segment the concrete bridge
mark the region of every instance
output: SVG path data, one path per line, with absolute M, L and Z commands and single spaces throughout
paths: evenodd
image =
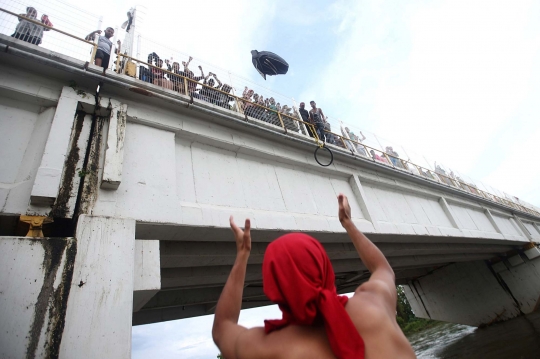
M 370 276 L 338 221 L 336 195 L 341 192 L 350 198 L 354 222 L 381 248 L 395 270 L 398 284 L 402 284 L 417 316 L 472 325 L 493 323 L 538 310 L 540 293 L 540 215 L 531 209 L 500 202 L 354 154 L 345 149 L 333 148 L 334 163 L 323 168 L 314 161 L 315 142 L 300 132 L 286 131 L 279 127 L 113 72 L 102 73 L 101 68 L 1 35 L 0 40 L 0 269 L 0 358 L 39 357 L 92 358 L 98 347 L 104 357 L 129 358 L 131 347 L 131 326 L 212 314 L 236 253 L 227 220 L 231 213 L 239 221 L 252 218 L 253 249 L 248 268 L 243 309 L 270 304 L 262 291 L 261 263 L 267 243 L 289 231 L 303 231 L 322 241 L 334 265 L 339 293 L 351 292 Z

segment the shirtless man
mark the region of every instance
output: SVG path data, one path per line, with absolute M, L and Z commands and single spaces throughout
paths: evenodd
M 226 359 L 273 358 L 321 358 L 364 358 L 373 359 L 416 358 L 415 353 L 396 322 L 396 309 L 397 297 L 394 272 L 382 252 L 363 234 L 357 229 L 351 219 L 351 210 L 346 196 L 340 194 L 338 198 L 340 222 L 347 232 L 359 254 L 361 259 L 371 273 L 370 279 L 356 289 L 353 297 L 348 300 L 338 297 L 335 290 L 331 265 L 326 274 L 332 274 L 330 285 L 317 292 L 317 297 L 324 293 L 324 299 L 316 297 L 318 321 L 311 325 L 297 325 L 289 323 L 268 333 L 268 323 L 276 321 L 265 321 L 265 328 L 259 327 L 248 329 L 237 324 L 242 302 L 242 297 L 247 263 L 251 248 L 250 219 L 246 219 L 244 232 L 237 226 L 231 215 L 230 222 L 236 240 L 237 250 L 237 257 L 217 305 L 212 333 L 214 341 Z M 263 264 L 264 289 L 266 294 L 275 292 L 268 289 L 267 285 L 280 285 L 278 276 L 274 279 L 273 273 L 279 273 L 281 266 L 274 262 L 271 267 L 265 266 L 270 247 L 281 240 L 282 245 L 295 242 L 286 238 L 288 243 L 279 238 L 267 247 Z M 293 278 L 288 286 L 280 287 L 281 292 L 287 292 L 286 288 L 296 293 L 289 293 L 290 298 L 309 295 L 297 288 L 303 281 Z M 295 262 L 295 258 L 288 252 L 276 256 L 275 249 L 273 254 L 277 261 L 291 261 L 303 270 L 310 265 L 303 262 Z M 287 309 L 294 313 L 296 301 L 281 301 L 280 308 L 284 314 L 284 321 L 288 312 L 289 322 L 291 317 Z M 315 239 L 303 234 L 289 234 L 290 237 L 306 236 L 306 248 L 323 248 Z M 336 298 L 342 299 L 341 304 L 326 307 L 322 304 L 330 302 L 332 290 Z M 288 267 L 282 280 L 286 281 L 295 274 Z M 330 317 L 336 320 L 325 321 L 328 311 L 339 314 Z M 313 253 L 323 258 L 330 264 L 326 253 Z M 324 272 L 308 278 L 315 280 L 320 277 L 324 278 Z M 315 255 L 309 251 L 308 260 Z M 350 328 L 349 332 L 343 333 L 344 328 Z M 319 283 L 315 283 L 315 288 L 319 288 Z M 302 247 L 300 252 L 305 252 Z

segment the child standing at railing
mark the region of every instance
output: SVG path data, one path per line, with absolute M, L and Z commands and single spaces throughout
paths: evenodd
M 114 36 L 114 29 L 110 27 L 105 29 L 105 36 L 99 36 L 98 41 L 98 47 L 95 56 L 95 65 L 104 68 L 105 71 L 109 66 L 110 56 L 113 45 L 110 38 Z M 94 41 L 95 35 L 97 34 L 101 34 L 102 30 L 96 30 L 86 36 L 86 41 Z M 118 47 L 115 51 L 118 55 L 121 45 L 120 39 L 117 42 Z

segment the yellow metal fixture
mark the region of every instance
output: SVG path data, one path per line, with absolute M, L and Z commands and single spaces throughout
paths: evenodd
M 44 216 L 34 216 L 20 215 L 20 221 L 26 223 L 30 225 L 28 233 L 27 232 L 26 237 L 44 237 L 42 230 L 44 224 L 52 223 L 54 221 L 52 218 Z

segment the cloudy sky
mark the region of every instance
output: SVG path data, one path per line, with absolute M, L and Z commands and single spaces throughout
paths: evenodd
M 193 64 L 218 73 L 225 82 L 230 81 L 240 92 L 246 84 L 262 93 L 272 90 L 281 101 L 315 101 L 334 122 L 340 120 L 374 140 L 374 132 L 382 145 L 393 144 L 400 154 L 428 167 L 435 160 L 459 173 L 540 206 L 540 167 L 537 160 L 540 138 L 540 1 L 414 0 L 404 1 L 241 0 L 225 1 L 215 0 L 181 1 L 163 0 L 146 4 L 138 9 L 145 19 L 139 28 L 141 35 L 141 59 L 147 56 L 148 51 L 156 51 L 163 57 L 182 62 L 188 54 L 195 58 Z M 213 358 L 218 353 L 210 338 L 212 316 L 133 328 L 133 358 Z M 103 26 L 119 26 L 125 19 L 125 12 L 134 4 L 124 0 L 83 2 L 72 0 L 32 0 L 40 15 L 49 12 L 52 23 L 70 25 L 66 14 L 72 17 L 71 26 L 83 35 L 97 27 L 97 15 L 103 15 Z M 274 51 L 290 63 L 289 74 L 264 81 L 251 66 L 251 49 Z M 276 317 L 276 308 L 263 308 L 242 312 L 241 321 L 249 326 L 261 324 L 264 317 Z M 0 0 L 0 4 L 21 7 L 20 12 L 27 4 L 19 0 Z M 83 10 L 65 10 L 70 2 Z

